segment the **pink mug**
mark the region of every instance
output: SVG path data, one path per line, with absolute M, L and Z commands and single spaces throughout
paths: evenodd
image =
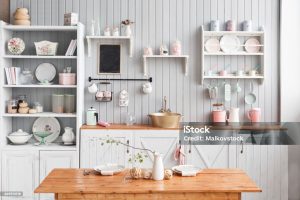
M 261 114 L 261 109 L 259 108 L 253 108 L 247 112 L 247 116 L 250 121 L 253 122 L 260 122 Z

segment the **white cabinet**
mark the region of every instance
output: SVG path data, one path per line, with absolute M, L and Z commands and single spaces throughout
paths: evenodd
M 77 164 L 76 151 L 40 151 L 40 157 L 39 155 L 40 161 L 39 174 L 39 178 L 40 184 L 48 174 L 55 168 L 76 168 Z M 40 200 L 54 200 L 54 195 L 52 194 L 40 194 Z
M 38 199 L 38 195 L 34 195 L 34 190 L 38 185 L 39 166 L 38 155 L 38 151 L 24 151 L 20 150 L 14 151 L 7 151 L 3 150 L 2 153 L 2 163 L 1 161 L 2 169 L 2 186 L 1 191 L 19 191 L 23 193 L 23 199 Z M 18 197 L 2 197 L 3 200 L 14 199 L 18 199 Z
M 118 145 L 114 144 L 106 143 L 105 138 L 109 137 L 122 142 L 126 144 L 133 145 L 132 131 L 117 130 L 119 131 L 108 130 L 110 131 L 105 130 L 101 131 L 97 130 L 81 130 L 80 166 L 82 168 L 92 168 L 98 165 L 109 163 L 115 163 L 126 166 L 129 166 L 128 160 L 132 154 L 132 149 L 120 144 Z
M 135 131 L 134 135 L 135 141 L 135 147 L 150 149 L 150 150 L 158 152 L 163 155 L 163 159 L 164 167 L 166 168 L 170 168 L 178 164 L 174 159 L 174 151 L 178 142 L 179 135 L 178 131 L 167 131 L 163 130 L 165 131 L 138 131 L 140 132 Z M 141 165 L 142 168 L 152 168 L 154 159 L 152 153 L 148 152 L 147 153 L 148 156 Z M 135 150 L 136 153 L 139 150 Z

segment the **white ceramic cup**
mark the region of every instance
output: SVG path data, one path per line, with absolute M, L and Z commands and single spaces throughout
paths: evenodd
M 244 71 L 242 70 L 238 70 L 236 73 L 237 76 L 244 76 Z
M 257 71 L 255 70 L 250 70 L 249 72 L 249 76 L 256 76 Z
M 208 70 L 206 73 L 207 76 L 212 76 L 213 74 L 212 70 Z
M 89 87 L 88 85 L 88 89 L 89 93 L 94 94 L 98 91 L 97 85 L 95 83 L 91 84 Z

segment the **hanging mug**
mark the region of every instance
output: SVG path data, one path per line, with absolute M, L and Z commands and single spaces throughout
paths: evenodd
M 152 91 L 152 86 L 150 82 L 146 82 L 148 83 L 144 83 L 142 86 L 142 91 L 146 94 L 150 94 Z
M 98 91 L 97 85 L 94 83 L 92 84 L 88 87 L 88 89 L 89 93 L 94 94 Z

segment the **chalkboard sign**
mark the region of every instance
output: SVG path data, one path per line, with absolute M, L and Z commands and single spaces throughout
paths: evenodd
M 98 56 L 98 74 L 120 74 L 121 72 L 121 45 L 101 44 L 99 45 Z

